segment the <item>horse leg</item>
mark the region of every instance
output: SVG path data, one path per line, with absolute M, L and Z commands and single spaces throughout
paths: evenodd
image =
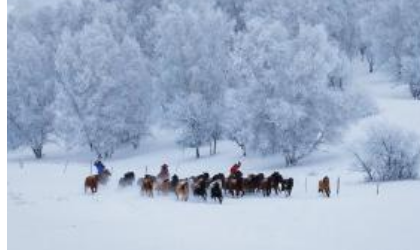
M 275 194 L 278 195 L 280 190 L 279 189 L 279 184 L 278 182 L 275 186 L 274 191 L 275 189 Z

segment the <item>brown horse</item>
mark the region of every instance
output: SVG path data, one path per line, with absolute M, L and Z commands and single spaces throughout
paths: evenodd
M 86 177 L 84 185 L 85 194 L 89 188 L 90 189 L 92 194 L 97 192 L 99 179 L 99 175 L 93 175 Z
M 331 194 L 330 187 L 330 181 L 328 176 L 325 176 L 323 179 L 319 180 L 318 187 L 318 192 L 323 194 L 327 196 L 328 197 L 330 197 L 330 192 Z
M 245 192 L 244 191 L 244 184 L 243 186 L 244 181 L 242 177 L 242 174 L 235 174 L 237 175 L 232 175 L 227 178 L 226 187 L 227 191 L 228 190 L 232 197 L 240 197 L 244 196 Z
M 153 189 L 154 183 L 156 179 L 155 177 L 146 174 L 144 178 L 140 179 L 138 182 L 138 184 L 141 184 L 141 193 L 142 195 L 146 195 L 150 197 L 153 197 Z
M 189 197 L 189 185 L 188 180 L 182 180 L 178 182 L 175 188 L 175 192 L 177 199 L 183 201 L 187 201 Z

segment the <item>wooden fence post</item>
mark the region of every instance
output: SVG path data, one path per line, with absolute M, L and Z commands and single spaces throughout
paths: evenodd
M 337 188 L 336 193 L 338 197 L 340 190 L 340 177 L 338 177 L 337 182 Z

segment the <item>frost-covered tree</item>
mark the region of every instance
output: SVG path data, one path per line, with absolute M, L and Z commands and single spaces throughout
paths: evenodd
M 331 0 L 316 1 L 310 0 L 285 0 L 281 1 L 271 0 L 253 0 L 246 3 L 244 10 L 245 22 L 255 17 L 270 18 L 284 23 L 286 28 L 290 31 L 298 32 L 299 23 L 303 21 L 308 24 L 315 25 L 323 25 L 331 41 L 335 42 L 342 52 L 352 59 L 359 50 L 361 42 L 361 33 L 359 19 L 366 15 L 373 0 L 343 0 L 339 1 Z
M 216 152 L 216 142 L 222 137 L 221 124 L 224 107 L 224 93 L 229 80 L 230 54 L 232 43 L 233 24 L 228 20 L 226 14 L 214 7 L 214 3 L 206 1 L 169 1 L 165 7 L 157 15 L 156 23 L 150 37 L 156 41 L 154 49 L 155 57 L 155 72 L 157 73 L 162 106 L 165 111 L 172 110 L 171 105 L 184 112 L 176 112 L 180 117 L 172 117 L 175 127 L 182 131 L 180 142 L 193 141 L 195 143 L 181 143 L 187 146 L 195 147 L 199 157 L 199 147 L 208 142 L 213 142 L 213 152 Z M 191 130 L 191 119 L 195 123 L 194 127 L 199 128 L 200 134 L 196 133 L 196 130 Z M 190 118 L 184 116 L 188 114 L 194 115 Z M 202 99 L 198 104 L 197 95 Z M 189 106 L 196 104 L 202 108 Z
M 373 6 L 370 14 L 361 19 L 362 36 L 366 49 L 371 71 L 373 70 L 373 65 L 384 66 L 391 71 L 394 75 L 410 84 L 412 80 L 406 79 L 413 75 L 410 69 L 415 65 L 416 60 L 419 56 L 419 52 L 420 43 L 418 38 L 420 27 L 419 28 L 420 17 L 418 11 L 420 7 L 420 2 L 413 0 L 389 0 L 385 2 L 381 1 L 377 1 Z M 408 64 L 414 63 L 413 66 Z
M 369 63 L 370 71 L 373 71 L 373 65 L 382 66 L 387 69 L 398 78 L 402 80 L 409 85 L 414 98 L 417 98 L 418 88 L 418 59 L 420 56 L 420 17 L 417 12 L 420 8 L 420 2 L 413 0 L 390 0 L 385 3 L 381 1 L 377 1 L 369 15 L 365 16 L 361 21 L 362 33 L 362 38 L 366 47 L 366 55 Z
M 112 34 L 111 29 L 108 25 L 95 20 L 92 24 L 86 25 L 80 32 L 73 34 L 69 32 L 64 32 L 57 52 L 55 61 L 58 74 L 59 94 L 57 100 L 58 113 L 57 118 L 57 125 L 66 141 L 81 144 L 88 144 L 96 154 L 111 155 L 115 149 L 127 143 L 137 145 L 142 137 L 147 133 L 151 102 L 152 91 L 150 74 L 147 70 L 147 61 L 135 39 L 125 36 L 121 42 Z
M 195 148 L 196 154 L 196 158 L 200 158 L 200 147 L 204 145 L 209 139 L 208 127 L 209 123 L 208 109 L 209 107 L 201 95 L 197 93 L 193 93 L 183 97 L 176 97 L 180 98 L 170 106 L 170 111 L 171 115 L 169 117 L 175 126 L 181 133 L 178 143 L 184 147 Z
M 281 153 L 284 157 L 286 165 L 293 165 L 316 149 L 319 144 L 334 137 L 349 118 L 349 109 L 344 108 L 351 103 L 342 104 L 342 100 L 351 100 L 346 92 L 337 91 L 329 87 L 329 77 L 339 65 L 340 61 L 338 49 L 329 42 L 327 34 L 321 26 L 300 25 L 297 34 L 292 33 L 280 22 L 264 18 L 256 18 L 247 23 L 248 31 L 236 46 L 237 55 L 241 58 L 239 66 L 245 75 L 243 89 L 250 89 L 243 102 L 248 104 L 248 112 L 251 116 L 243 126 L 250 126 L 248 135 L 251 148 L 265 154 Z
M 54 118 L 54 114 L 51 107 L 54 100 L 55 94 L 53 63 L 50 59 L 51 51 L 43 44 L 28 30 L 24 30 L 16 28 L 8 30 L 8 34 L 12 39 L 8 40 L 8 55 L 7 59 L 8 63 L 7 105 L 8 145 L 13 147 L 22 146 L 30 146 L 37 159 L 41 158 L 44 144 L 47 142 L 49 136 L 53 131 L 52 123 Z
M 234 88 L 227 91 L 226 96 L 228 100 L 226 103 L 226 107 L 223 125 L 224 126 L 223 130 L 225 131 L 226 138 L 232 141 L 240 148 L 242 152 L 242 156 L 247 156 L 247 148 L 250 142 L 250 133 L 251 135 L 250 126 L 252 117 L 249 111 L 249 105 L 247 101 L 246 97 L 251 94 L 246 92 L 251 89 L 245 88 Z
M 135 37 L 137 41 L 141 47 L 143 52 L 148 56 L 152 56 L 153 40 L 149 39 L 148 35 L 151 29 L 154 25 L 156 16 L 155 12 L 162 8 L 162 0 L 100 0 L 103 2 L 111 3 L 112 8 L 116 8 L 118 13 L 117 18 L 113 17 L 116 14 L 109 12 L 106 14 L 111 18 L 116 19 L 114 22 L 117 24 L 123 24 L 125 19 L 128 25 L 123 29 L 131 35 L 131 36 Z
M 402 18 L 401 5 L 396 1 L 391 1 L 387 4 L 376 4 L 377 10 L 365 20 L 363 28 L 367 30 L 363 33 L 366 35 L 365 39 L 370 45 L 369 49 L 373 55 L 377 64 L 388 64 L 394 71 L 397 75 L 401 75 L 401 66 L 402 47 L 404 39 L 404 26 Z
M 377 122 L 369 127 L 366 137 L 361 143 L 360 152 L 354 154 L 360 168 L 366 175 L 368 181 L 387 181 L 417 178 L 420 161 L 420 146 L 418 136 L 411 132 L 405 131 L 401 128 L 382 122 Z

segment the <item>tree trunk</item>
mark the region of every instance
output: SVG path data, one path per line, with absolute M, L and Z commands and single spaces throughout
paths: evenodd
M 366 47 L 361 47 L 359 51 L 361 56 L 361 61 L 363 62 L 365 57 Z
M 369 73 L 373 73 L 374 69 L 374 59 L 372 55 L 366 55 L 367 60 L 369 68 Z
M 196 147 L 196 158 L 200 158 L 200 156 L 199 147 Z
M 43 147 L 42 146 L 38 146 L 36 147 L 32 147 L 33 152 L 36 158 L 37 159 L 41 159 L 42 157 L 42 151 Z
M 287 154 L 285 157 L 286 167 L 288 167 L 293 166 L 297 164 L 297 160 L 295 156 L 293 155 Z
M 374 65 L 373 60 L 368 60 L 369 68 L 369 73 L 373 73 L 374 69 Z
M 215 138 L 213 138 L 213 154 L 216 154 L 217 143 L 217 139 Z

